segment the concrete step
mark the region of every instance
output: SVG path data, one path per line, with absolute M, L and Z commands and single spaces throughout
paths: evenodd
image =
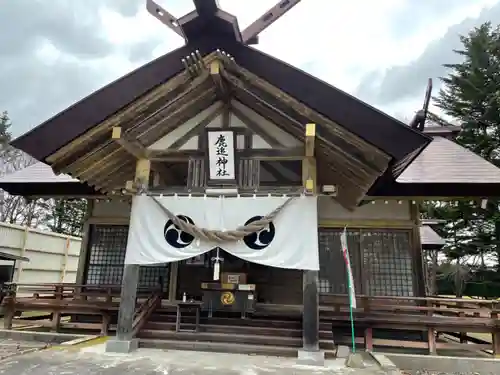
M 262 345 L 271 346 L 294 347 L 300 347 L 302 344 L 302 337 L 289 337 L 269 336 L 237 334 L 198 332 L 186 332 L 164 331 L 143 329 L 139 332 L 138 337 L 143 338 L 168 340 L 191 341 L 201 341 L 238 344 Z
M 141 338 L 139 343 L 140 347 L 161 349 L 180 350 L 187 350 L 211 352 L 232 353 L 240 354 L 257 355 L 277 356 L 286 357 L 296 357 L 298 348 L 292 347 L 266 346 L 260 345 L 242 344 L 219 342 L 214 342 L 187 340 L 147 339 Z
M 253 355 L 275 356 L 282 357 L 297 357 L 297 353 L 299 348 L 293 347 L 271 346 L 265 345 L 240 344 L 219 342 L 213 342 L 189 340 L 176 340 L 152 339 L 140 338 L 139 347 L 172 350 L 186 350 L 210 352 L 231 353 Z M 335 351 L 330 348 L 324 348 L 326 358 L 335 358 Z
M 209 324 L 200 324 L 199 328 L 199 332 L 211 333 L 232 334 L 255 335 L 264 336 L 287 337 L 292 337 L 301 338 L 303 333 L 301 329 L 277 328 L 273 326 L 261 327 L 231 325 Z M 171 331 L 175 331 L 175 322 L 164 322 L 150 321 L 142 328 L 148 330 Z M 328 340 L 332 340 L 332 331 L 325 330 L 320 332 L 320 339 Z M 194 323 L 183 323 L 181 328 L 191 330 L 195 327 Z
M 270 327 L 284 329 L 289 329 L 302 330 L 302 324 L 301 320 L 291 320 L 287 321 L 281 320 L 249 317 L 248 319 L 220 317 L 200 317 L 200 324 L 231 326 L 266 327 Z M 155 312 L 149 319 L 149 322 L 170 323 L 174 323 L 176 319 L 175 315 L 169 314 L 163 314 Z M 194 323 L 195 319 L 194 315 L 182 314 L 182 323 Z M 327 331 L 331 331 L 332 326 L 330 322 L 320 322 L 320 330 Z

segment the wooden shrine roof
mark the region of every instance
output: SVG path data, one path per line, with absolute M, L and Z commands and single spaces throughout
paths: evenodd
M 422 247 L 425 249 L 439 248 L 445 245 L 445 240 L 438 234 L 428 225 L 421 225 L 419 229 L 420 233 Z
M 351 208 L 366 195 L 379 196 L 464 196 L 498 195 L 499 190 L 492 185 L 500 183 L 499 170 L 483 168 L 493 183 L 483 184 L 479 174 L 451 174 L 451 158 L 461 149 L 413 129 L 344 92 L 300 70 L 245 44 L 234 16 L 226 17 L 213 0 L 194 0 L 196 10 L 185 16 L 186 22 L 180 27 L 187 44 L 143 66 L 88 96 L 12 142 L 13 146 L 49 165 L 57 173 L 70 174 L 57 179 L 36 183 L 55 194 L 65 190 L 82 189 L 98 194 L 119 189 L 134 176 L 135 157 L 111 139 L 111 129 L 118 126 L 136 148 L 146 147 L 221 99 L 221 89 L 204 68 L 192 75 L 183 61 L 188 56 L 201 56 L 206 66 L 211 58 L 220 58 L 224 66 L 221 75 L 225 85 L 230 89 L 231 99 L 242 103 L 299 139 L 303 139 L 305 123 L 314 122 L 317 127 L 318 182 L 338 185 L 338 201 Z M 31 182 L 0 180 L 0 186 L 14 194 L 30 195 L 37 190 Z M 488 163 L 478 157 L 474 158 L 466 154 L 467 164 L 462 167 L 470 170 Z M 437 156 L 442 150 L 431 152 L 440 142 L 445 155 Z M 443 168 L 449 169 L 446 174 L 437 171 Z M 222 59 L 219 51 L 226 52 Z
M 50 183 L 80 182 L 80 181 L 66 174 L 62 174 L 56 175 L 50 166 L 41 162 L 37 162 L 29 166 L 19 170 L 0 177 L 0 183 L 23 183 L 27 182 Z
M 14 195 L 20 195 L 29 197 L 34 196 L 40 197 L 45 196 L 49 197 L 63 195 L 70 197 L 73 196 L 90 196 L 95 194 L 95 190 L 86 184 L 81 182 L 77 179 L 65 174 L 56 175 L 50 166 L 40 161 L 20 170 L 10 173 L 0 177 L 0 187 L 5 190 Z
M 302 71 L 260 51 L 232 40 L 209 36 L 205 38 L 201 37 L 193 40 L 187 45 L 173 51 L 132 72 L 83 99 L 24 135 L 13 141 L 13 146 L 22 150 L 42 161 L 62 147 L 116 113 L 139 98 L 175 76 L 184 70 L 182 59 L 197 50 L 204 56 L 218 49 L 223 50 L 233 56 L 238 65 L 283 91 L 317 112 L 397 159 L 402 158 L 412 151 L 429 143 L 430 138 L 344 92 Z
M 125 108 L 56 151 L 45 159 L 56 172 L 67 173 L 107 193 L 122 189 L 127 181 L 133 179 L 135 167 L 134 154 L 111 139 L 111 131 L 114 126 L 120 126 L 124 135 L 138 150 L 143 149 L 174 130 L 180 125 L 220 100 L 222 95 L 228 94 L 232 99 L 242 103 L 298 139 L 304 139 L 304 125 L 310 121 L 318 125 L 317 146 L 317 156 L 323 182 L 338 185 L 338 198 L 344 205 L 353 207 L 361 200 L 372 185 L 387 169 L 393 157 L 374 145 L 309 107 L 238 64 L 238 60 L 231 58 L 219 50 L 206 56 L 191 66 L 141 97 Z M 183 156 L 181 151 L 168 150 L 161 152 L 149 151 L 151 160 L 168 161 L 171 154 L 174 159 Z M 224 88 L 220 88 L 209 72 L 210 63 L 216 60 L 223 65 L 220 74 Z M 186 154 L 185 161 L 190 157 Z
M 470 183 L 474 182 L 500 184 L 500 169 L 473 152 L 446 138 L 438 136 L 427 146 L 405 170 L 397 177 L 396 182 L 401 183 Z

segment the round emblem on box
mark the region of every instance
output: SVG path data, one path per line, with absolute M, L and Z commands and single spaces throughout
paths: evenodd
M 231 305 L 235 302 L 235 298 L 233 293 L 228 291 L 221 293 L 221 301 L 223 305 Z

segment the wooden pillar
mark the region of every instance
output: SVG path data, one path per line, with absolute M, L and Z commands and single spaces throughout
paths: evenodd
M 179 262 L 173 262 L 169 264 L 169 288 L 168 295 L 169 301 L 175 301 L 176 299 L 177 290 L 178 270 Z
M 318 281 L 318 271 L 303 271 L 303 350 L 308 351 L 319 351 L 319 304 Z
M 318 271 L 305 270 L 303 273 L 303 346 L 301 351 L 299 351 L 299 361 L 303 363 L 316 364 L 322 364 L 324 361 L 324 353 L 319 350 L 319 304 Z M 314 155 L 314 147 L 316 131 L 316 124 L 307 124 L 305 132 L 305 156 L 302 162 L 302 174 L 303 186 L 307 193 L 316 194 L 316 161 Z
M 412 260 L 413 269 L 412 276 L 415 296 L 420 297 L 425 297 L 426 293 L 424 269 L 422 255 L 422 250 L 420 232 L 420 227 L 421 223 L 420 218 L 420 204 L 417 202 L 409 201 L 412 226 L 412 254 L 413 262 Z
M 22 244 L 20 255 L 21 257 L 25 257 L 27 243 L 30 232 L 30 228 L 27 224 L 24 229 Z M 15 279 L 15 283 L 20 283 L 22 271 L 23 271 L 24 261 L 19 261 L 17 264 L 17 271 L 15 268 L 15 262 L 14 264 Z
M 133 323 L 136 304 L 137 289 L 139 278 L 139 265 L 125 265 L 122 281 L 122 285 L 117 327 L 117 340 L 122 341 L 129 341 L 133 339 L 132 335 L 133 329 Z
M 500 358 L 500 331 L 496 326 L 493 330 L 492 335 L 492 341 L 493 357 L 496 358 Z M 492 310 L 490 314 L 491 319 L 498 320 L 499 310 L 499 306 L 497 302 L 493 302 L 492 305 Z
M 88 256 L 90 233 L 90 220 L 92 216 L 93 212 L 94 202 L 92 199 L 88 199 L 87 204 L 84 224 L 83 226 L 82 239 L 79 256 L 77 272 L 76 277 L 76 284 L 82 285 L 85 281 L 85 274 L 88 267 Z
M 138 345 L 137 339 L 133 338 L 133 324 L 136 306 L 137 289 L 139 281 L 139 275 L 140 265 L 125 265 L 122 281 L 119 312 L 118 317 L 116 338 L 107 342 L 106 351 L 110 352 L 127 353 L 137 349 Z M 141 190 L 148 187 L 150 172 L 150 161 L 147 159 L 138 159 L 136 164 L 135 181 L 136 186 L 142 186 Z

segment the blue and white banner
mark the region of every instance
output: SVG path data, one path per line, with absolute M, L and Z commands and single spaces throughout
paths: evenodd
M 145 195 L 133 197 L 128 242 L 125 263 L 144 265 L 179 261 L 200 255 L 212 249 L 219 247 L 235 256 L 248 261 L 268 266 L 283 268 L 309 270 L 319 270 L 318 247 L 317 197 L 295 197 L 284 207 L 267 227 L 258 232 L 246 236 L 243 240 L 227 242 L 220 244 L 198 239 L 176 227 L 168 217 L 162 206 L 166 208 L 180 219 L 195 225 L 199 228 L 215 230 L 233 230 L 239 227 L 261 219 L 283 204 L 290 198 L 280 197 L 236 197 L 232 198 L 200 197 L 150 197 Z

